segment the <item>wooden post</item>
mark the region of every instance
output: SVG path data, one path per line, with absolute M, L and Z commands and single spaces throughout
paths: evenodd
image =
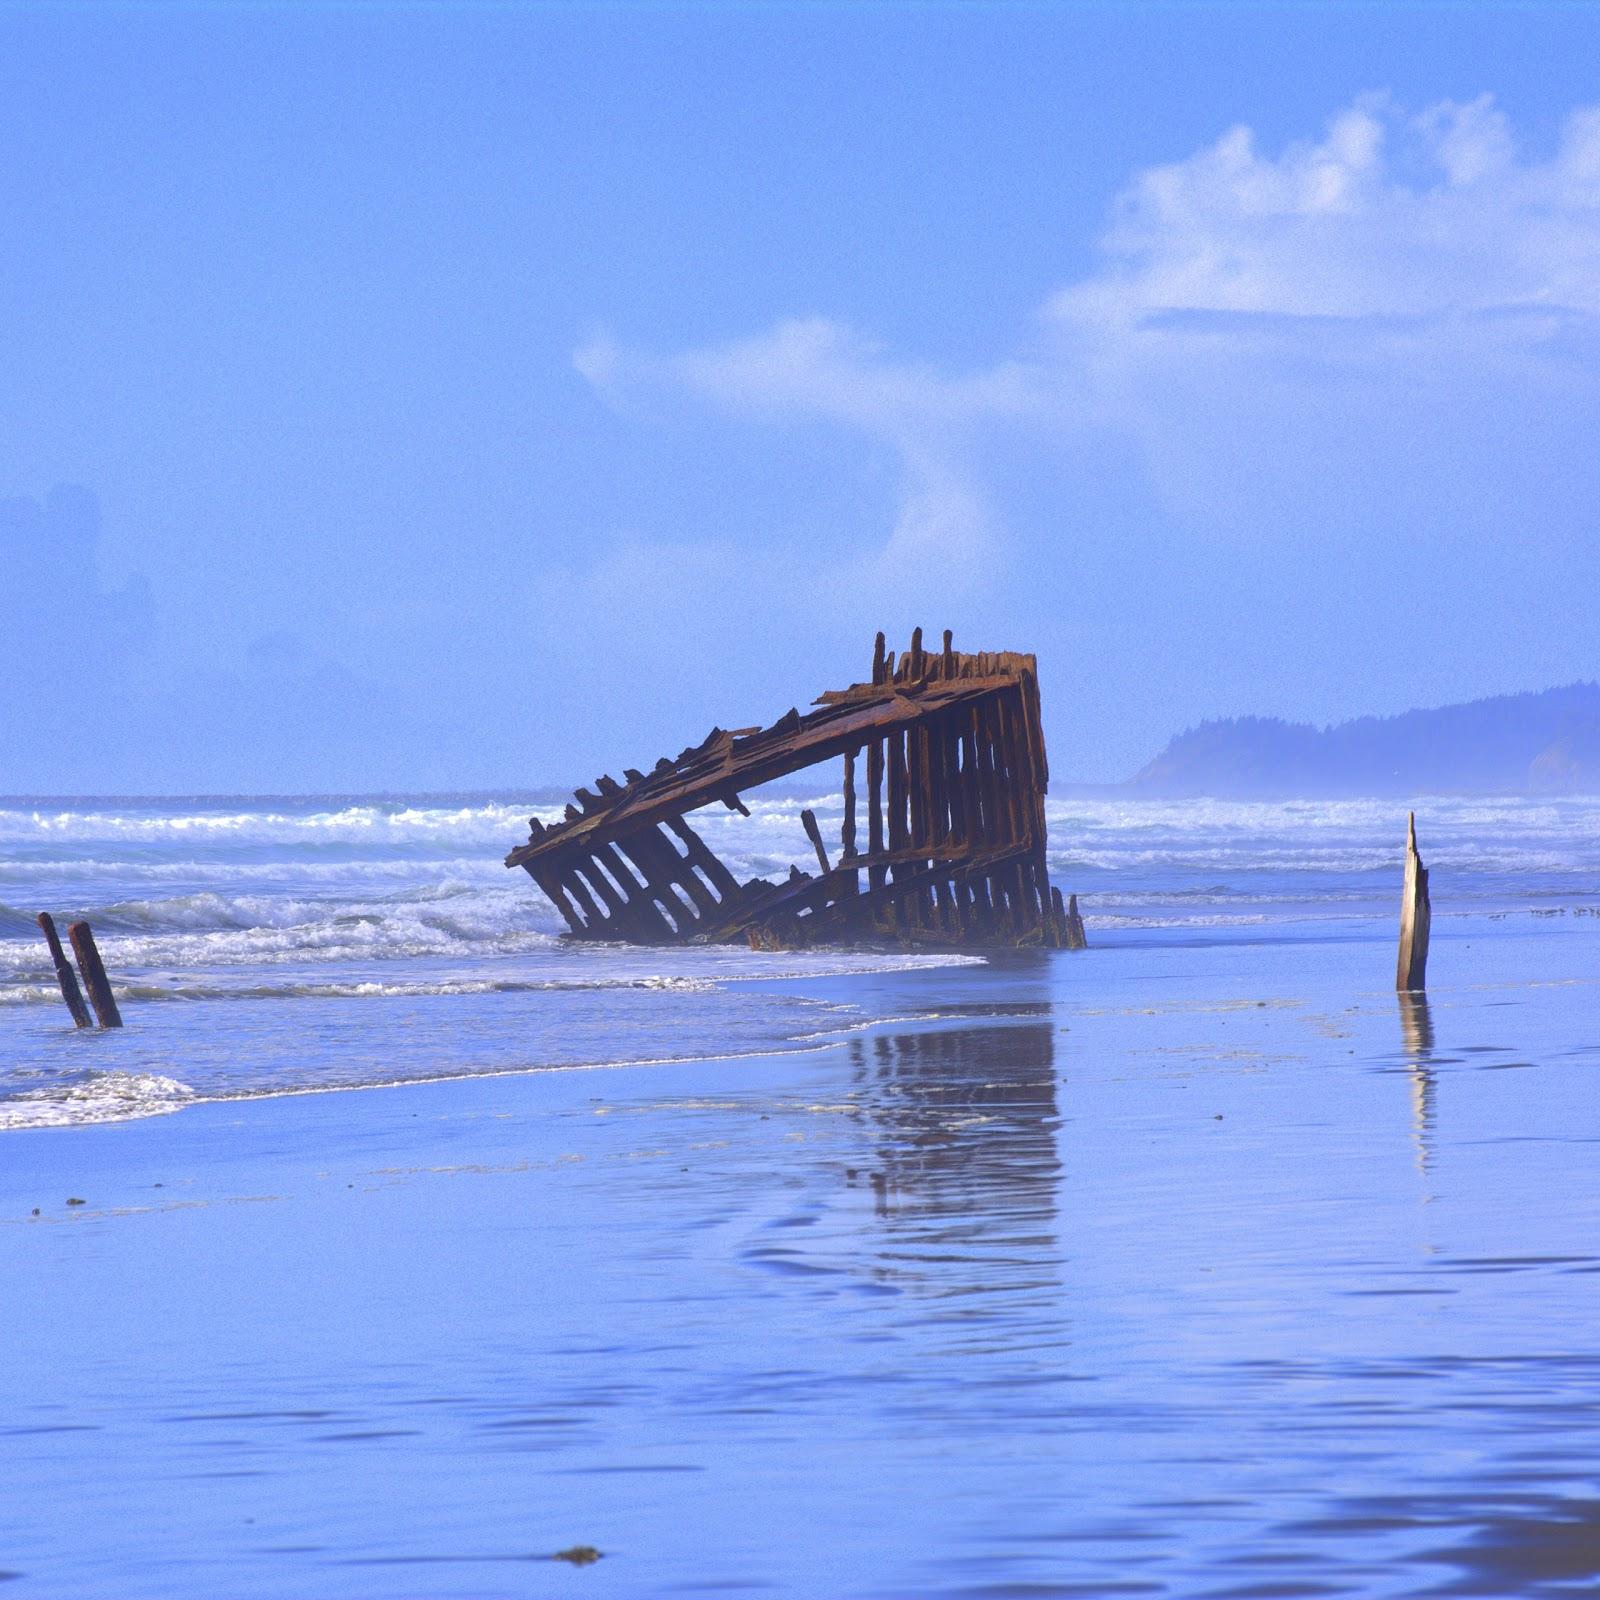
M 844 754 L 843 787 L 844 808 L 841 829 L 841 869 L 849 868 L 849 874 L 841 890 L 841 896 L 856 896 L 860 890 L 860 876 L 853 864 L 858 855 L 855 774 L 858 751 L 850 750 Z
M 1396 982 L 1397 991 L 1416 992 L 1424 990 L 1431 921 L 1428 874 L 1417 851 L 1414 811 L 1408 814 L 1408 827 L 1402 900 Z
M 88 1028 L 92 1026 L 91 1019 L 80 990 L 76 975 L 66 957 L 51 914 L 46 912 L 38 914 L 37 921 L 45 936 L 61 991 L 77 1028 Z
M 841 855 L 845 861 L 857 855 L 857 836 L 855 775 L 856 751 L 850 750 L 844 754 L 843 783 L 843 817 L 841 829 Z
M 887 821 L 888 847 L 891 852 L 900 853 L 910 848 L 907 805 L 906 732 L 897 729 L 887 740 Z M 892 899 L 891 909 L 897 937 L 909 912 L 897 895 Z M 897 883 L 910 872 L 909 864 L 898 862 L 890 870 L 891 881 Z
M 1043 897 L 1046 905 L 1045 924 L 1045 943 L 1052 948 L 1065 948 L 1066 918 L 1065 905 L 1059 888 L 1048 884 L 1047 875 L 1042 875 L 1041 880 L 1046 886 Z
M 961 778 L 964 836 L 970 843 L 986 839 L 981 793 L 977 773 L 976 710 L 962 714 L 965 722 L 960 731 L 961 749 Z
M 1083 950 L 1088 948 L 1083 920 L 1079 910 L 1075 893 L 1065 905 L 1060 890 L 1052 886 L 1050 891 L 1051 905 L 1059 930 L 1063 948 L 1070 950 Z
M 822 874 L 827 875 L 832 869 L 822 839 L 819 826 L 814 812 L 808 808 L 803 810 L 800 815 L 802 825 L 816 853 Z
M 120 1028 L 123 1023 L 89 924 L 83 920 L 69 925 L 69 937 L 85 987 L 101 1028 Z
M 884 740 L 875 736 L 867 747 L 867 775 L 869 800 L 868 819 L 868 853 L 875 857 L 884 850 L 884 821 L 882 801 L 884 770 Z M 869 891 L 881 889 L 885 881 L 885 868 L 879 864 L 868 869 Z

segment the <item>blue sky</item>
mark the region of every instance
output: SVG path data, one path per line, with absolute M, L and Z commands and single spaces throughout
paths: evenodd
M 613 773 L 865 672 L 874 628 L 951 627 L 968 647 L 1037 649 L 1056 772 L 1089 780 L 1123 777 L 1191 721 L 1242 712 L 1327 720 L 1600 676 L 1592 616 L 1600 569 L 1600 8 L 1576 5 L 51 6 L 0 6 L 0 667 L 0 791 L 186 792 L 498 786 Z

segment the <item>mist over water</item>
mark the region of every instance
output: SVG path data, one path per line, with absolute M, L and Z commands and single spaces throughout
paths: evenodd
M 863 950 L 766 956 L 735 946 L 664 950 L 574 944 L 530 878 L 501 865 L 534 816 L 554 822 L 562 809 L 548 797 L 403 797 L 0 801 L 0 1127 L 80 1121 L 174 1109 L 198 1098 L 361 1086 L 416 1078 L 698 1057 L 800 1044 L 828 1028 L 872 1020 L 860 1001 L 815 1002 L 759 982 L 961 959 Z M 1244 802 L 1066 798 L 1049 802 L 1051 875 L 1065 892 L 1078 892 L 1096 944 L 1371 937 L 1394 917 L 1404 807 L 1390 801 Z M 1434 873 L 1437 923 L 1594 913 L 1600 906 L 1600 801 L 1436 798 L 1419 801 L 1422 851 Z M 812 805 L 827 837 L 839 834 L 837 795 L 751 795 L 749 819 L 716 807 L 697 814 L 695 824 L 740 879 L 811 863 L 799 812 Z M 131 1025 L 115 1042 L 71 1034 L 34 917 L 90 918 Z

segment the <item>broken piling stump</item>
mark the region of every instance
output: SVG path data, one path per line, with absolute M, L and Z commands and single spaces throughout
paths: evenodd
M 1086 932 L 1075 894 L 1064 904 L 1060 890 L 1052 887 L 1051 894 L 1056 914 L 1064 934 L 1063 943 L 1065 948 L 1074 951 L 1087 949 Z
M 43 911 L 36 919 L 45 937 L 54 966 L 61 993 L 76 1026 L 81 1029 L 91 1028 L 92 1023 L 75 974 L 65 954 L 51 914 Z
M 84 920 L 69 925 L 69 938 L 100 1028 L 121 1028 L 123 1023 L 89 924 Z
M 1401 911 L 1396 983 L 1398 992 L 1424 991 L 1431 922 L 1428 871 L 1421 862 L 1417 847 L 1414 811 L 1408 814 L 1408 826 Z
M 805 832 L 816 853 L 821 873 L 826 877 L 832 870 L 822 838 L 818 822 L 814 812 L 808 808 L 801 811 L 800 818 Z
M 743 940 L 766 949 L 883 938 L 930 945 L 1068 944 L 1067 918 L 1046 877 L 1044 800 L 1048 779 L 1034 655 L 956 652 L 946 632 L 941 651 L 925 651 L 920 628 L 899 660 L 877 635 L 869 681 L 823 693 L 804 716 L 795 708 L 767 728 L 713 729 L 705 739 L 644 774 L 628 768 L 626 786 L 607 777 L 578 792 L 563 821 L 547 827 L 534 819 L 527 843 L 509 853 L 505 865 L 526 869 L 567 922 L 571 937 L 668 943 Z M 845 808 L 838 860 L 831 862 L 814 815 L 801 817 L 817 859 L 817 874 L 794 870 L 786 881 L 738 883 L 686 820 L 692 812 L 717 802 L 748 815 L 740 793 L 824 762 L 843 759 Z M 865 749 L 867 850 L 858 850 L 856 760 Z

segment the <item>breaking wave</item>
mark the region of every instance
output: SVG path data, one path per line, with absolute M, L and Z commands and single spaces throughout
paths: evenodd
M 171 1111 L 196 1099 L 392 1081 L 395 1077 L 529 1070 L 628 1059 L 661 1060 L 766 1050 L 814 1033 L 818 1018 L 791 992 L 755 981 L 946 964 L 959 956 L 836 951 L 776 956 L 733 947 L 656 950 L 565 942 L 560 919 L 525 874 L 504 869 L 503 855 L 526 838 L 529 817 L 556 821 L 565 801 L 531 795 L 293 799 L 0 801 L 0 1128 L 105 1120 Z M 1180 802 L 1060 794 L 1048 803 L 1052 877 L 1080 899 L 1095 944 L 1289 938 L 1302 928 L 1388 925 L 1394 914 L 1406 805 L 1392 801 Z M 1600 800 L 1431 799 L 1418 805 L 1422 851 L 1434 875 L 1436 918 L 1600 911 Z M 830 838 L 839 836 L 841 800 L 826 794 L 746 795 L 750 817 L 709 806 L 693 824 L 738 878 L 773 877 L 814 859 L 799 818 L 809 806 Z M 130 1023 L 123 1036 L 72 1035 L 34 918 L 39 910 L 92 921 Z M 203 1021 L 205 1002 L 230 1002 L 226 1023 Z
M 195 1100 L 194 1092 L 184 1083 L 161 1074 L 115 1071 L 89 1072 L 78 1079 L 13 1090 L 0 1100 L 0 1130 L 57 1127 L 126 1120 L 175 1112 Z
M 530 815 L 548 822 L 560 817 L 562 806 L 529 802 L 496 802 L 438 806 L 394 801 L 355 802 L 318 810 L 315 802 L 259 807 L 242 800 L 190 804 L 157 802 L 0 804 L 0 847 L 40 843 L 203 844 L 212 840 L 227 845 L 368 844 L 385 842 L 412 846 L 432 840 L 480 844 L 492 850 L 496 842 L 525 829 Z

